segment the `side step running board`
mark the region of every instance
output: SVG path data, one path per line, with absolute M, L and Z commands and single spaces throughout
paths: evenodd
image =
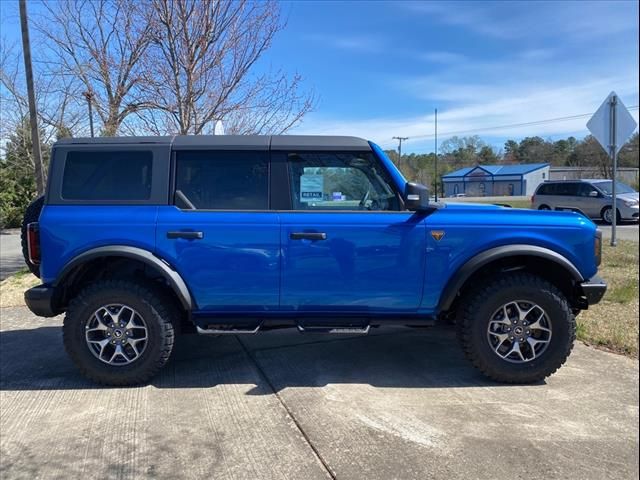
M 315 333 L 338 334 L 367 334 L 371 326 L 367 325 L 363 327 L 347 326 L 324 326 L 326 325 L 318 326 L 308 326 L 298 325 L 297 327 L 300 333 Z
M 201 328 L 200 326 L 196 326 L 197 332 L 198 334 L 211 335 L 234 334 L 254 334 L 258 332 L 262 324 L 258 324 L 255 328 L 244 328 L 240 326 L 236 327 L 232 326 L 223 328 Z

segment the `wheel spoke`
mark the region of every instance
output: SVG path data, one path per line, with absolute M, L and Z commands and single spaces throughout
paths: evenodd
M 94 322 L 90 321 L 87 323 L 87 327 L 86 332 L 87 333 L 98 331 L 103 331 L 103 332 L 108 330 L 108 326 L 103 322 L 101 318 L 98 314 L 98 312 L 96 312 L 92 318 L 96 320 L 95 324 L 96 325 L 92 328 L 89 327 L 90 324 L 94 324 Z
M 514 340 L 512 348 L 507 356 L 511 354 L 511 353 L 515 353 L 518 354 L 518 355 L 522 361 L 525 361 L 525 359 L 522 352 L 520 348 L 520 343 Z
M 108 338 L 106 339 L 98 340 L 94 340 L 86 339 L 87 343 L 97 345 L 101 348 L 100 349 L 98 355 L 101 358 L 104 352 L 105 347 L 109 344 L 109 340 Z
M 537 308 L 540 308 L 535 304 L 528 309 L 525 310 L 521 308 L 518 302 L 515 302 L 516 307 L 518 311 L 519 320 L 522 321 L 526 320 L 527 316 L 533 311 Z
M 542 326 L 541 322 L 545 315 L 543 311 L 542 313 L 535 322 L 529 325 L 530 330 L 537 330 L 549 333 L 551 332 L 551 330 L 547 328 Z
M 498 319 L 492 319 L 491 321 L 492 325 L 493 323 L 501 325 L 511 325 L 511 321 L 508 312 L 508 306 L 512 304 L 507 304 L 502 307 L 501 312 L 502 314 L 502 318 Z
M 503 344 L 509 337 L 510 336 L 506 333 L 500 333 L 490 332 L 490 334 L 494 336 L 498 339 L 498 343 L 494 346 L 494 351 L 495 349 L 496 353 Z
M 131 316 L 130 316 L 128 321 L 124 327 L 126 329 L 140 328 L 144 328 L 144 327 L 137 325 L 135 321 L 138 315 L 135 311 L 131 311 Z M 146 327 L 145 330 L 146 332 Z
M 125 359 L 125 363 L 129 363 L 130 361 L 129 359 L 124 352 L 121 346 L 122 345 L 116 345 L 114 352 L 109 360 L 109 363 L 113 364 L 115 360 L 118 356 L 122 357 Z

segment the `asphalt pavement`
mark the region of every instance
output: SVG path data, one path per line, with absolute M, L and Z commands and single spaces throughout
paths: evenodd
M 528 386 L 507 386 L 486 380 L 465 361 L 449 328 L 421 329 L 395 328 L 375 329 L 367 336 L 302 335 L 294 331 L 273 331 L 254 336 L 180 337 L 172 360 L 150 385 L 132 388 L 102 388 L 83 379 L 63 351 L 59 318 L 39 320 L 22 307 L 0 309 L 0 478 L 109 478 L 322 479 L 547 479 L 552 478 L 617 479 L 638 478 L 638 361 L 577 344 L 567 364 L 545 382 Z
M 9 230 L 0 230 L 0 281 L 6 278 L 21 269 L 25 266 L 21 251 L 21 246 L 20 231 L 15 229 Z
M 640 230 L 639 226 L 637 222 L 633 223 L 625 223 L 618 225 L 616 231 L 616 235 L 617 239 L 625 240 L 629 240 L 639 242 L 639 236 Z M 612 227 L 608 225 L 602 223 L 598 223 L 598 227 L 603 233 L 603 238 L 611 238 L 612 232 Z

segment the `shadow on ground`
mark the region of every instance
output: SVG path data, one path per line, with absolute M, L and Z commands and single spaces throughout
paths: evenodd
M 317 334 L 302 335 L 290 330 L 268 332 L 249 337 L 222 336 L 213 338 L 188 335 L 179 337 L 171 361 L 151 383 L 159 389 L 212 387 L 221 384 L 241 384 L 256 385 L 247 392 L 251 395 L 264 395 L 290 387 L 314 387 L 341 383 L 364 384 L 385 388 L 425 388 L 495 386 L 502 385 L 488 380 L 471 367 L 462 355 L 451 329 L 442 327 L 425 329 L 395 328 L 378 328 L 367 336 L 353 337 L 340 337 Z M 33 329 L 8 330 L 0 333 L 0 390 L 41 390 L 96 389 L 104 388 L 86 380 L 80 375 L 64 351 L 60 327 L 42 327 Z

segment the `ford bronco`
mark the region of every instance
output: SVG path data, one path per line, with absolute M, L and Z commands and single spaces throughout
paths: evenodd
M 43 282 L 25 293 L 26 303 L 34 314 L 47 317 L 64 313 L 63 338 L 67 352 L 85 377 L 110 386 L 147 383 L 169 359 L 177 332 L 207 334 L 249 334 L 290 325 L 305 333 L 364 334 L 372 327 L 388 324 L 423 326 L 442 321 L 455 322 L 462 349 L 474 366 L 494 380 L 512 383 L 536 382 L 555 372 L 566 361 L 575 340 L 575 314 L 602 299 L 607 285 L 596 275 L 601 255 L 601 234 L 586 216 L 572 212 L 532 211 L 488 205 L 432 203 L 426 187 L 405 180 L 379 146 L 360 138 L 320 136 L 174 136 L 59 140 L 54 146 L 45 197 L 33 203 L 25 215 L 24 246 L 28 264 Z

